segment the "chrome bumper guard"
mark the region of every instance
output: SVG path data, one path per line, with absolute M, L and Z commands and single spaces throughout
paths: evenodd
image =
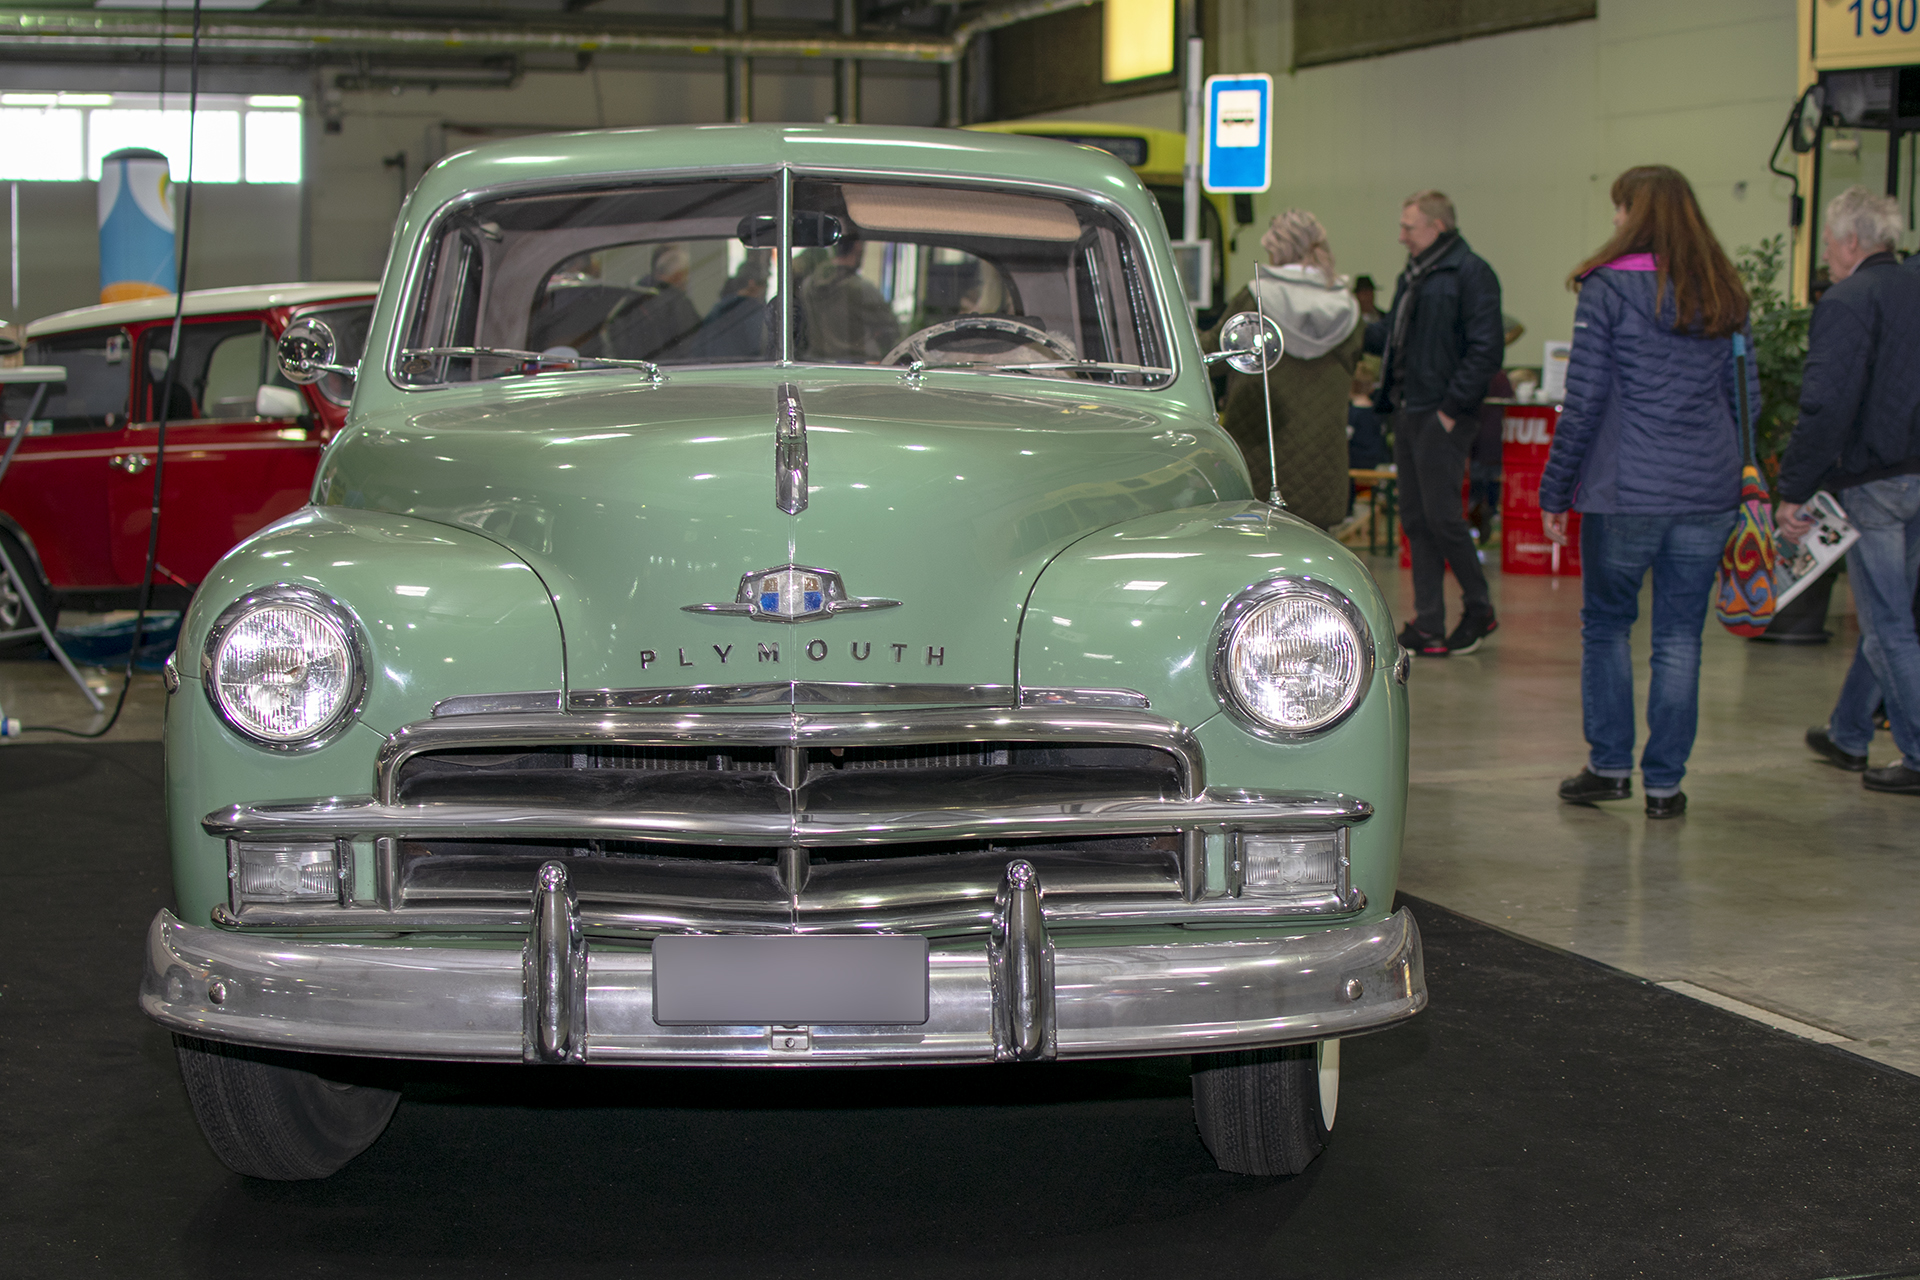
M 1038 873 L 1017 858 L 1006 867 L 987 945 L 935 943 L 929 958 L 929 1021 L 911 1026 L 660 1026 L 652 1018 L 652 956 L 641 945 L 597 945 L 582 934 L 573 889 L 560 862 L 541 868 L 525 945 L 519 950 L 297 940 L 192 926 L 163 910 L 151 924 L 140 1001 L 146 1014 L 173 1030 L 206 1038 L 301 1051 L 445 1060 L 684 1064 L 910 1064 L 1141 1056 L 1271 1046 L 1355 1035 L 1408 1018 L 1427 1000 L 1418 929 L 1405 908 L 1382 921 L 1297 932 L 1268 941 L 1207 940 L 1087 947 L 1056 946 L 1047 930 Z

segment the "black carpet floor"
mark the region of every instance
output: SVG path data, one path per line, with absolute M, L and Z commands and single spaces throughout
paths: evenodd
M 1920 1079 L 1787 1036 L 1610 970 L 1413 901 L 1424 935 L 1432 1008 L 1402 1028 L 1347 1042 L 1340 1116 L 1330 1151 L 1297 1180 L 1250 1179 L 1218 1173 L 1194 1134 L 1183 1061 L 1005 1068 L 807 1072 L 415 1067 L 389 1133 L 341 1174 L 318 1184 L 257 1184 L 228 1173 L 207 1151 L 187 1110 L 167 1038 L 134 1007 L 144 926 L 169 897 L 157 745 L 12 746 L 0 751 L 0 864 L 11 912 L 0 946 L 0 1267 L 5 1276 L 439 1277 L 756 1276 L 1660 1277 L 1815 1278 L 1920 1274 Z

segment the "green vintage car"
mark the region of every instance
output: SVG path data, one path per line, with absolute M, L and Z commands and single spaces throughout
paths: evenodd
M 152 921 L 140 1002 L 176 1039 L 189 1096 L 214 1151 L 240 1173 L 278 1179 L 326 1176 L 376 1140 L 399 1098 L 374 1059 L 737 1066 L 911 1065 L 1191 1054 L 1198 1130 L 1223 1169 L 1296 1173 L 1323 1148 L 1337 1103 L 1339 1039 L 1412 1017 L 1426 1001 L 1417 927 L 1394 903 L 1407 775 L 1407 662 L 1369 572 L 1341 546 L 1265 500 L 1216 420 L 1207 369 L 1151 196 L 1112 156 L 1052 141 L 943 130 L 733 126 L 622 130 L 517 140 L 449 156 L 408 200 L 359 368 L 338 369 L 324 324 L 294 326 L 279 347 L 290 377 L 358 374 L 347 426 L 325 453 L 308 506 L 237 546 L 200 586 L 171 669 L 166 746 L 177 907 Z M 1277 355 L 1253 317 L 1226 344 L 1237 366 L 1257 371 Z

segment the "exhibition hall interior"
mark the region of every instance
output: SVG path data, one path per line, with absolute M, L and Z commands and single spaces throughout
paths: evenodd
M 0 185 L 8 247 L 0 315 L 0 855 L 18 917 L 0 948 L 0 1273 L 71 1276 L 1181 1276 L 1827 1280 L 1920 1276 L 1920 44 L 1916 0 L 40 0 L 0 13 Z

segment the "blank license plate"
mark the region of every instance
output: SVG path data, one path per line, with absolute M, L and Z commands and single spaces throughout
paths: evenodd
M 928 1022 L 929 944 L 925 937 L 906 935 L 662 935 L 652 946 L 653 1018 L 659 1025 L 920 1025 Z

